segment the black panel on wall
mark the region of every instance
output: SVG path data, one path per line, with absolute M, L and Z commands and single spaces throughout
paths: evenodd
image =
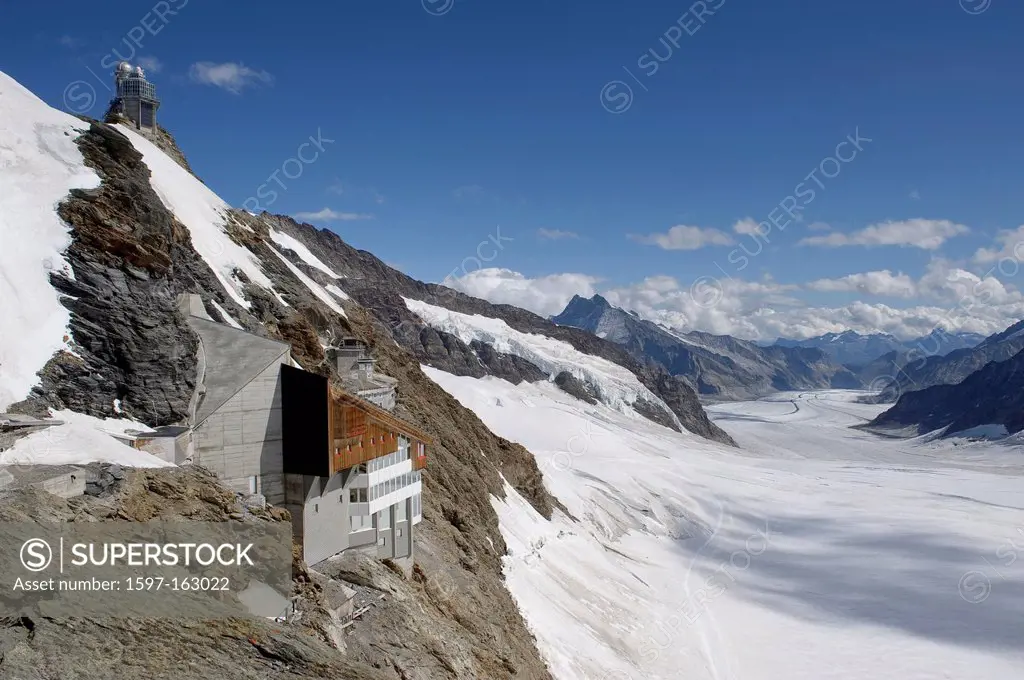
M 326 378 L 285 364 L 281 369 L 282 395 L 283 468 L 285 473 L 324 476 L 330 476 L 330 455 L 328 407 L 328 382 Z

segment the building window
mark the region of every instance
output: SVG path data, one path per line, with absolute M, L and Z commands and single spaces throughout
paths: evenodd
M 378 545 L 381 546 L 385 546 L 386 544 L 386 539 L 384 536 L 380 536 L 378 540 Z
M 318 514 L 319 508 L 318 504 L 314 504 L 314 512 Z
M 397 529 L 397 537 L 402 537 L 403 535 L 403 530 L 401 529 Z

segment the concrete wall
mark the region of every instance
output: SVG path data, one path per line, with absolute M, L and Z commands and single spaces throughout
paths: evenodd
M 356 476 L 349 471 L 344 471 L 330 478 L 299 475 L 285 475 L 286 498 L 284 504 L 292 515 L 294 535 L 302 538 L 304 559 L 311 566 L 331 556 L 348 549 L 374 545 L 377 540 L 377 531 L 374 523 L 356 533 L 352 531 L 350 492 Z
M 69 472 L 32 484 L 33 487 L 64 498 L 70 498 L 80 496 L 85 493 L 86 483 L 89 473 L 85 470 L 80 470 Z
M 407 498 L 365 518 L 369 521 L 364 529 L 353 531 L 352 511 L 358 507 L 365 511 L 367 504 L 352 504 L 351 491 L 358 477 L 365 481 L 365 475 L 355 475 L 350 469 L 330 478 L 285 474 L 286 499 L 284 505 L 292 513 L 294 534 L 302 539 L 304 561 L 312 565 L 345 550 L 361 550 L 380 558 L 402 559 L 413 557 L 414 533 L 415 529 L 410 520 L 412 516 L 412 498 Z
M 413 538 L 414 528 L 408 519 L 411 515 L 411 499 L 405 499 L 377 513 L 378 528 L 377 543 L 377 557 L 382 558 L 401 559 L 413 556 Z
M 281 504 L 285 499 L 283 467 L 282 412 L 280 377 L 280 366 L 288 361 L 285 354 L 279 362 L 273 363 L 226 402 L 194 430 L 194 462 L 212 470 L 233 490 L 243 493 L 251 493 L 252 478 L 256 478 L 256 491 L 263 494 L 270 503 Z
M 394 388 L 381 388 L 370 390 L 361 390 L 357 392 L 358 396 L 380 407 L 390 411 L 394 409 L 396 404 L 396 392 Z

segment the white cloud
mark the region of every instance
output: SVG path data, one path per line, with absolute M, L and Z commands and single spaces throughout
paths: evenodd
M 670 277 L 655 277 L 631 286 L 602 292 L 613 304 L 628 309 L 634 309 L 644 317 L 686 330 L 697 330 L 755 340 L 780 337 L 803 338 L 850 329 L 863 333 L 886 332 L 903 339 L 922 337 L 938 326 L 950 331 L 963 331 L 988 334 L 1000 331 L 1024 317 L 1024 302 L 1019 295 L 1010 295 L 1000 302 L 996 296 L 980 295 L 939 305 L 921 305 L 899 308 L 884 304 L 859 301 L 836 307 L 808 305 L 787 295 L 791 287 L 729 279 L 722 281 L 708 279 L 681 283 Z
M 730 245 L 735 242 L 731 236 L 724 232 L 713 228 L 705 228 L 683 225 L 672 226 L 666 233 L 654 233 L 646 235 L 629 234 L 628 237 L 633 240 L 646 245 L 654 245 L 666 250 L 694 250 L 713 245 Z
M 590 298 L 596 291 L 595 286 L 601 279 L 583 274 L 565 273 L 533 278 L 529 278 L 518 272 L 497 268 L 474 270 L 462 276 L 446 279 L 443 284 L 472 296 L 482 298 L 496 304 L 508 304 L 524 308 L 546 317 L 560 313 L 575 294 Z
M 463 292 L 492 302 L 516 305 L 545 316 L 559 313 L 575 293 L 587 297 L 599 291 L 614 305 L 637 312 L 643 317 L 676 328 L 731 335 L 746 339 L 803 338 L 850 329 L 863 333 L 886 332 L 905 340 L 926 335 L 936 328 L 990 334 L 1002 330 L 1024 317 L 1024 296 L 991 277 L 985 278 L 967 272 L 944 260 L 936 260 L 917 283 L 902 274 L 871 272 L 835 280 L 862 281 L 867 288 L 902 293 L 907 286 L 916 286 L 919 294 L 937 299 L 934 303 L 900 307 L 860 300 L 841 306 L 812 306 L 794 296 L 802 286 L 778 283 L 768 276 L 758 281 L 702 277 L 693 281 L 663 275 L 649 277 L 634 284 L 597 291 L 600 278 L 578 273 L 555 274 L 534 279 L 506 269 L 482 269 L 445 283 Z
M 153 56 L 141 56 L 136 59 L 136 64 L 144 69 L 147 73 L 154 74 L 160 73 L 163 69 L 163 63 L 157 58 Z
M 820 221 L 811 223 L 806 227 L 810 231 L 831 231 L 832 227 L 829 224 Z
M 805 288 L 812 290 L 824 292 L 856 292 L 873 295 L 897 297 L 908 299 L 915 297 L 918 292 L 916 283 L 911 277 L 901 272 L 895 275 L 888 270 L 852 274 L 834 279 L 821 279 L 805 284 Z
M 826 235 L 803 238 L 798 244 L 831 247 L 856 246 L 883 246 L 890 245 L 916 247 L 927 250 L 936 250 L 947 240 L 958 235 L 968 233 L 969 229 L 963 225 L 944 220 L 910 219 L 912 220 L 892 221 L 871 225 L 861 230 L 849 233 L 833 232 Z
M 1024 260 L 1024 224 L 1013 230 L 1002 230 L 996 238 L 996 247 L 990 248 L 982 248 L 977 250 L 973 258 L 974 263 L 981 265 L 989 265 L 996 264 L 1001 270 L 1013 270 L 1000 272 L 1006 275 L 1016 275 L 1018 268 Z
M 321 210 L 314 212 L 300 212 L 295 214 L 296 218 L 301 220 L 322 221 L 349 221 L 373 219 L 373 215 L 363 213 L 343 212 L 335 211 L 326 207 Z
M 265 71 L 252 69 L 240 63 L 230 62 L 221 63 L 207 62 L 198 62 L 191 65 L 189 73 L 190 79 L 197 83 L 219 87 L 234 94 L 240 94 L 246 87 L 273 84 L 273 76 Z
M 537 233 L 538 237 L 545 240 L 580 239 L 578 232 L 566 231 L 555 229 L 538 228 Z
M 76 48 L 84 44 L 84 41 L 78 38 L 66 34 L 58 37 L 58 43 L 65 48 L 72 49 Z
M 913 190 L 909 193 L 908 197 L 912 200 L 920 200 L 921 197 L 919 192 L 917 190 Z
M 762 230 L 758 222 L 752 218 L 748 217 L 736 222 L 733 226 L 733 231 L 738 234 L 745 235 L 760 235 Z

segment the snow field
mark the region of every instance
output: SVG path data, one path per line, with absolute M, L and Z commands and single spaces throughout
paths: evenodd
M 457 377 L 426 367 L 427 375 L 477 414 L 497 434 L 523 444 L 538 458 L 548 488 L 579 521 L 558 513 L 548 522 L 511 488 L 493 502 L 510 553 L 505 558 L 506 581 L 556 678 L 615 680 L 651 678 L 735 680 L 972 679 L 1024 677 L 1024 641 L 1018 633 L 1024 602 L 1024 562 L 1004 569 L 1013 537 L 1024 551 L 1024 513 L 1020 499 L 1022 463 L 980 461 L 984 445 L 992 457 L 1002 455 L 992 444 L 976 445 L 973 463 L 945 464 L 959 449 L 947 442 L 882 440 L 847 428 L 879 407 L 851 403 L 852 394 L 833 392 L 778 395 L 774 401 L 722 405 L 708 410 L 745 447 L 737 450 L 625 416 L 602 405 L 587 406 L 547 383 L 512 385 L 500 379 Z

